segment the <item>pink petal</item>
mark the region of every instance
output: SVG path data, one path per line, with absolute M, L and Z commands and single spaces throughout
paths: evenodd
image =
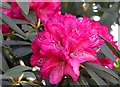
M 49 77 L 50 81 L 51 84 L 55 84 L 59 83 L 62 79 L 63 75 L 63 68 L 65 67 L 61 66 L 58 66 L 52 70 Z
M 64 74 L 69 75 L 73 78 L 74 81 L 77 81 L 78 78 L 80 73 L 78 70 L 80 69 L 78 68 L 77 68 L 78 76 L 73 69 L 73 67 L 71 65 L 66 64 L 64 70 Z M 74 69 L 75 68 L 77 67 L 74 67 Z

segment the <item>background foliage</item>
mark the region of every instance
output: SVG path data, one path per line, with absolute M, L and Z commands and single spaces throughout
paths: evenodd
M 31 42 L 34 38 L 37 33 L 38 29 L 38 28 L 43 25 L 38 26 L 34 26 L 30 23 L 35 24 L 37 20 L 35 12 L 29 11 L 29 7 L 27 2 L 24 4 L 18 2 L 18 4 L 21 8 L 25 17 L 31 22 L 20 21 L 22 20 L 11 19 L 7 17 L 4 13 L 0 11 L 0 15 L 1 13 L 2 15 L 1 19 L 0 17 L 1 23 L 7 23 L 9 27 L 15 31 L 15 34 L 13 31 L 12 33 L 3 35 L 1 31 L 0 32 L 0 44 L 2 48 L 0 52 L 0 57 L 2 61 L 2 68 L 0 69 L 0 73 L 2 77 L 1 79 L 3 86 L 7 85 L 7 87 L 12 85 L 31 86 L 35 87 L 44 85 L 44 82 L 45 82 L 46 85 L 50 85 L 49 81 L 44 81 L 38 76 L 38 71 L 30 65 L 29 61 L 32 53 L 31 46 Z M 106 69 L 105 67 L 99 66 L 95 64 L 89 63 L 85 63 L 84 66 L 81 66 L 81 74 L 79 80 L 76 82 L 72 82 L 71 78 L 69 77 L 63 79 L 61 83 L 60 83 L 54 86 L 58 86 L 62 87 L 62 85 L 68 85 L 68 87 L 72 86 L 73 85 L 85 85 L 89 86 L 98 85 L 108 85 L 106 84 L 113 85 L 119 85 L 120 83 L 120 59 L 117 60 L 117 63 L 108 52 L 111 50 L 115 53 L 118 58 L 120 58 L 120 51 L 116 50 L 110 43 L 106 41 L 106 45 L 100 48 L 104 51 L 104 55 L 109 56 L 110 56 L 110 59 L 116 62 L 115 68 L 112 70 Z M 90 18 L 94 18 L 95 16 L 99 16 L 100 18 L 100 22 L 101 24 L 105 24 L 109 26 L 109 31 L 111 31 L 111 25 L 116 24 L 114 23 L 118 24 L 118 17 L 119 3 L 117 2 L 62 2 L 62 10 L 61 8 L 62 14 L 69 13 L 70 13 L 78 17 L 78 18 L 84 16 L 89 16 Z M 10 8 L 9 3 L 2 3 L 2 7 L 0 1 L 0 7 L 5 8 Z M 22 24 L 22 27 L 18 27 L 20 26 L 17 24 Z M 99 55 L 102 56 L 102 55 L 103 54 Z

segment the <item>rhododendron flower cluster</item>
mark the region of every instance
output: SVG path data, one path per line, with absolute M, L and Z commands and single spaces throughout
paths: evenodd
M 30 2 L 29 1 L 30 11 L 34 11 L 36 14 L 39 20 L 39 17 L 42 23 L 43 21 L 43 23 L 49 19 L 51 19 L 54 15 L 54 14 L 58 13 L 61 7 L 60 6 L 60 1 L 58 0 L 55 2 L 51 0 L 48 1 L 50 2 L 44 2 L 44 0 L 38 0 L 40 1 L 36 0 L 38 1 L 29 0 Z M 22 14 L 21 10 L 19 6 L 15 1 L 13 3 L 13 0 L 11 0 L 10 4 L 11 8 L 11 9 L 0 8 L 0 10 L 2 10 L 8 17 L 16 19 L 23 20 L 27 21 L 27 20 Z M 5 27 L 8 25 L 1 25 L 3 30 L 2 29 L 3 33 L 9 33 L 10 29 L 9 27 Z M 4 2 L 6 2 L 5 0 Z M 7 32 L 4 32 L 5 31 Z
M 113 38 L 111 35 L 107 33 L 108 29 L 106 26 L 102 26 L 97 22 L 95 22 L 91 20 L 87 17 L 83 17 L 82 19 L 78 20 L 75 16 L 68 14 L 63 15 L 59 14 L 56 14 L 53 19 L 47 21 L 44 25 L 45 28 L 43 29 L 46 31 L 40 32 L 39 32 L 35 39 L 32 43 L 32 46 L 33 54 L 30 60 L 30 64 L 31 62 L 32 66 L 36 66 L 40 67 L 40 75 L 44 80 L 49 79 L 51 84 L 56 84 L 60 82 L 64 75 L 68 75 L 71 76 L 74 81 L 77 81 L 80 74 L 80 65 L 85 62 L 92 62 L 97 63 L 102 65 L 97 57 L 97 53 L 95 49 L 94 48 L 100 49 L 99 48 L 99 46 L 103 44 L 104 44 L 104 42 L 99 36 L 103 37 L 107 40 L 114 44 L 116 43 L 114 41 L 113 43 Z M 106 64 L 107 65 L 108 61 Z

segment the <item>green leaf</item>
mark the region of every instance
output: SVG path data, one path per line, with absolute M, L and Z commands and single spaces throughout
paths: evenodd
M 90 87 L 88 83 L 82 74 L 81 74 L 78 81 L 79 81 L 79 84 L 85 86 L 86 87 Z
M 23 75 L 24 73 L 23 79 L 24 77 L 27 78 L 32 78 L 36 79 L 36 76 L 31 72 L 24 72 Z
M 5 77 L 3 76 L 8 77 L 15 77 L 21 74 L 25 71 L 28 70 L 32 70 L 32 68 L 27 66 L 23 66 L 19 65 L 19 66 L 14 67 L 5 72 L 6 73 L 2 76 Z
M 3 19 L 0 19 L 0 25 L 4 24 L 5 23 L 1 20 Z M 0 30 L 2 30 L 2 27 L 0 27 Z
M 90 75 L 96 82 L 99 86 L 104 85 L 108 85 L 104 82 L 106 81 L 102 81 L 104 80 L 100 77 L 93 71 L 87 67 L 86 68 L 87 71 Z
M 1 2 L 0 0 L 0 8 L 4 8 L 9 9 L 11 8 L 9 4 L 4 2 Z
M 32 33 L 28 35 L 27 38 L 29 38 L 30 41 L 33 41 L 34 40 L 36 35 L 38 34 L 36 33 Z
M 72 78 L 69 78 L 69 84 L 73 86 L 74 85 L 80 85 L 78 81 L 73 81 Z
M 95 70 L 96 73 L 103 78 L 110 82 L 114 84 L 118 84 L 118 80 L 111 75 L 102 71 L 98 70 Z
M 25 33 L 16 25 L 14 21 L 11 20 L 13 19 L 11 19 L 7 16 L 1 11 L 0 12 L 2 15 L 1 19 L 12 29 L 21 35 L 25 37 L 26 37 Z
M 0 80 L 0 85 L 3 85 L 0 87 L 11 87 L 12 86 L 12 82 Z
M 4 43 L 3 44 L 8 46 L 13 45 L 31 45 L 31 43 L 23 41 L 10 40 L 6 40 L 2 42 Z
M 0 31 L 0 45 L 2 45 L 3 41 L 3 35 L 1 29 Z
M 37 22 L 36 13 L 34 11 L 30 11 L 28 15 L 27 15 L 23 13 L 22 13 L 26 19 L 28 19 L 31 23 L 36 24 Z
M 31 32 L 32 31 L 34 30 L 31 26 L 27 25 L 22 25 L 22 30 Z
M 105 41 L 106 45 L 110 48 L 115 55 L 120 58 L 120 52 L 117 50 L 116 50 L 114 46 L 102 37 L 99 38 L 101 38 Z
M 0 66 L 0 69 L 4 72 L 6 72 L 9 68 L 9 66 L 8 66 L 6 61 L 4 57 L 2 55 L 0 51 L 0 60 L 2 60 L 2 66 Z
M 98 69 L 110 74 L 116 78 L 117 79 L 118 79 L 118 75 L 116 73 L 109 69 L 104 67 L 97 64 L 89 63 L 85 63 L 85 65 L 91 67 L 89 66 L 96 68 L 94 69 Z
M 13 19 L 11 20 L 13 21 L 17 24 L 31 24 L 28 22 L 23 20 Z
M 13 55 L 17 57 L 17 58 L 25 56 L 31 53 L 32 53 L 32 51 L 31 47 L 19 47 L 21 48 L 16 48 L 16 49 L 12 51 Z
M 98 69 L 91 66 L 87 66 L 87 67 L 97 73 L 97 75 L 99 75 L 101 77 L 114 84 L 118 84 L 118 79 L 117 79 L 112 75 L 103 71 L 103 70 Z
M 116 60 L 114 56 L 111 52 L 109 48 L 106 44 L 102 45 L 100 47 L 101 51 L 102 49 L 103 54 L 104 54 L 111 60 L 115 63 L 116 63 Z
M 28 0 L 25 2 L 21 2 L 20 0 L 16 0 L 17 3 L 23 12 L 27 15 L 29 12 L 29 5 Z

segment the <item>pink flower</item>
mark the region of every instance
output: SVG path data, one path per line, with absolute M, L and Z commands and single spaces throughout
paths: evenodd
M 56 2 L 52 0 L 49 0 L 49 2 L 44 2 L 44 0 L 37 0 L 37 2 L 34 1 L 29 3 L 30 5 L 30 9 L 35 11 L 37 15 L 38 19 L 39 17 L 40 19 L 43 23 L 47 21 L 49 19 L 53 18 L 54 14 L 58 13 L 59 11 L 60 13 L 60 7 L 61 9 L 60 4 L 60 0 L 56 0 Z M 31 1 L 32 1 L 33 0 L 31 0 Z
M 48 20 L 45 24 L 45 31 L 41 33 L 38 33 L 38 34 L 32 44 L 33 54 L 31 58 L 30 62 L 33 66 L 37 66 L 41 68 L 40 72 L 40 76 L 44 79 L 49 79 L 51 84 L 56 84 L 59 82 L 60 82 L 64 75 L 68 75 L 72 77 L 74 81 L 78 81 L 77 80 L 80 74 L 79 69 L 81 64 L 85 62 L 92 62 L 96 60 L 97 60 L 96 53 L 92 48 L 91 50 L 92 45 L 90 42 L 89 37 L 81 37 L 81 35 L 80 31 L 82 31 L 81 26 L 80 28 L 79 23 L 80 21 L 75 18 L 77 17 L 68 14 L 64 15 L 64 16 L 57 13 L 53 20 Z
M 85 32 L 84 35 L 85 36 L 89 35 L 89 38 L 92 43 L 94 43 L 93 48 L 98 48 L 99 50 L 99 46 L 105 43 L 104 42 L 101 38 L 100 40 L 99 36 L 100 36 L 107 40 L 109 42 L 117 49 L 118 49 L 118 46 L 116 45 L 116 41 L 113 41 L 113 36 L 112 35 L 108 33 L 108 27 L 104 25 L 100 25 L 100 23 L 99 22 L 95 22 L 91 20 L 87 17 L 83 17 L 80 21 L 81 21 L 80 26 L 83 27 L 84 31 L 82 32 Z M 98 63 L 103 66 L 106 66 L 111 69 L 113 68 L 114 64 L 110 59 L 106 57 L 106 58 L 96 60 L 98 61 L 94 63 Z
M 106 58 L 99 59 L 100 64 L 103 66 L 105 66 L 109 68 L 109 69 L 113 69 L 114 68 L 114 64 L 110 59 L 106 57 Z

